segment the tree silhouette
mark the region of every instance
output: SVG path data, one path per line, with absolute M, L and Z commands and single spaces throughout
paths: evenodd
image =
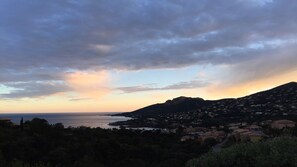
M 23 116 L 20 121 L 20 126 L 22 131 L 23 129 L 24 121 L 23 120 Z

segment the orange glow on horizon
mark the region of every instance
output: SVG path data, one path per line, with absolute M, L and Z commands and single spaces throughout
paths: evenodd
M 204 98 L 206 100 L 212 100 L 226 98 L 234 98 L 248 95 L 275 87 L 289 82 L 296 81 L 297 71 L 288 72 L 288 73 L 259 80 L 256 80 L 234 85 L 214 84 L 210 85 L 207 87 L 195 89 L 181 90 L 153 91 L 124 94 L 106 87 L 105 86 L 109 84 L 110 80 L 107 72 L 103 71 L 98 72 L 92 72 L 90 73 L 78 72 L 67 75 L 67 82 L 82 99 L 74 99 L 66 93 L 60 93 L 46 97 L 21 99 L 17 100 L 4 100 L 0 101 L 1 113 L 31 113 L 54 112 L 129 112 L 152 104 L 165 102 L 165 101 L 179 96 L 198 97 Z
M 216 99 L 229 98 L 236 98 L 245 96 L 250 95 L 256 93 L 260 91 L 264 91 L 281 85 L 290 82 L 296 82 L 297 71 L 292 71 L 285 74 L 280 75 L 267 78 L 262 78 L 264 79 L 250 81 L 243 83 L 242 83 L 235 85 L 213 85 L 206 89 L 206 98 L 214 100 Z

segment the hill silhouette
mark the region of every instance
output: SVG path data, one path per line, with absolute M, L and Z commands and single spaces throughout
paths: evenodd
M 240 98 L 233 98 L 217 100 L 205 100 L 201 98 L 181 97 L 175 98 L 171 100 L 168 100 L 164 103 L 155 104 L 137 110 L 132 112 L 118 114 L 118 115 L 136 118 L 153 118 L 159 120 L 160 122 L 168 119 L 169 121 L 175 119 L 180 121 L 178 122 L 190 122 L 194 120 L 199 120 L 211 122 L 221 122 L 225 120 L 231 121 L 234 120 L 252 121 L 256 118 L 263 119 L 269 119 L 274 117 L 287 116 L 292 116 L 296 117 L 297 113 L 297 82 L 291 82 L 272 89 L 260 92 Z M 133 121 L 126 121 L 131 123 Z

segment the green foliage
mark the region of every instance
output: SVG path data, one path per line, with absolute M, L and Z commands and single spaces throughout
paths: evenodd
M 208 138 L 203 142 L 207 145 L 212 146 L 216 144 L 218 142 L 213 138 Z
M 160 167 L 181 167 L 185 165 L 178 160 L 176 159 L 169 159 L 167 160 L 157 166 Z
M 26 125 L 28 125 L 29 129 L 34 132 L 37 133 L 44 133 L 49 130 L 50 126 L 48 122 L 44 119 L 35 118 L 31 121 L 26 122 Z
M 240 144 L 223 150 L 219 153 L 208 153 L 204 155 L 197 159 L 192 160 L 187 163 L 187 167 L 297 167 L 297 138 L 281 137 L 283 138 L 276 138 L 270 141 L 260 143 L 250 144 L 252 143 L 246 144 Z
M 0 151 L 0 166 L 2 166 L 0 167 L 5 166 L 6 162 L 5 164 L 5 159 L 4 159 L 1 149 Z
M 74 163 L 73 167 L 103 167 L 105 166 L 97 162 L 92 158 L 88 156 L 86 156 L 80 159 Z
M 145 167 L 147 166 L 145 162 L 139 159 L 124 159 L 122 160 L 117 163 L 116 162 L 116 166 L 127 167 Z
M 153 166 L 158 167 L 183 167 L 187 161 L 208 151 L 210 146 L 205 144 L 201 145 L 200 143 L 192 141 L 186 142 L 179 142 L 180 136 L 173 134 L 163 134 L 159 131 L 148 131 L 120 129 L 108 130 L 97 128 L 89 128 L 85 127 L 75 128 L 66 128 L 61 124 L 49 125 L 46 120 L 36 118 L 31 121 L 24 122 L 24 128 L 18 127 L 0 127 L 0 149 L 3 155 L 0 154 L 0 166 L 11 167 L 103 167 L 135 167 L 149 167 Z
M 7 167 L 51 167 L 49 164 L 39 163 L 32 164 L 26 163 L 22 161 L 18 160 L 14 160 L 8 164 Z

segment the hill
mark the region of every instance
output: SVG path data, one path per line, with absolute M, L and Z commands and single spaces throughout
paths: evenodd
M 168 100 L 164 103 L 160 104 L 156 104 L 145 107 L 129 113 L 125 113 L 119 114 L 119 115 L 131 117 L 137 117 L 148 116 L 157 115 L 162 112 L 163 113 L 170 113 L 186 111 L 192 110 L 194 109 L 202 106 L 205 105 L 205 100 L 201 98 L 194 98 L 186 97 L 180 96 L 182 97 L 178 97 L 171 100 Z
M 210 122 L 212 123 L 217 122 L 217 123 L 239 121 L 253 121 L 261 119 L 271 119 L 274 117 L 286 117 L 295 118 L 297 115 L 297 82 L 291 82 L 272 89 L 260 92 L 247 96 L 239 98 L 215 100 L 205 100 L 201 98 L 180 97 L 169 100 L 164 103 L 156 104 L 145 107 L 132 112 L 119 114 L 118 115 L 140 119 L 151 118 L 155 119 L 154 124 L 164 124 L 162 121 L 179 123 L 192 124 L 192 125 Z M 130 121 L 129 125 L 134 121 L 135 125 L 138 124 L 136 120 Z

